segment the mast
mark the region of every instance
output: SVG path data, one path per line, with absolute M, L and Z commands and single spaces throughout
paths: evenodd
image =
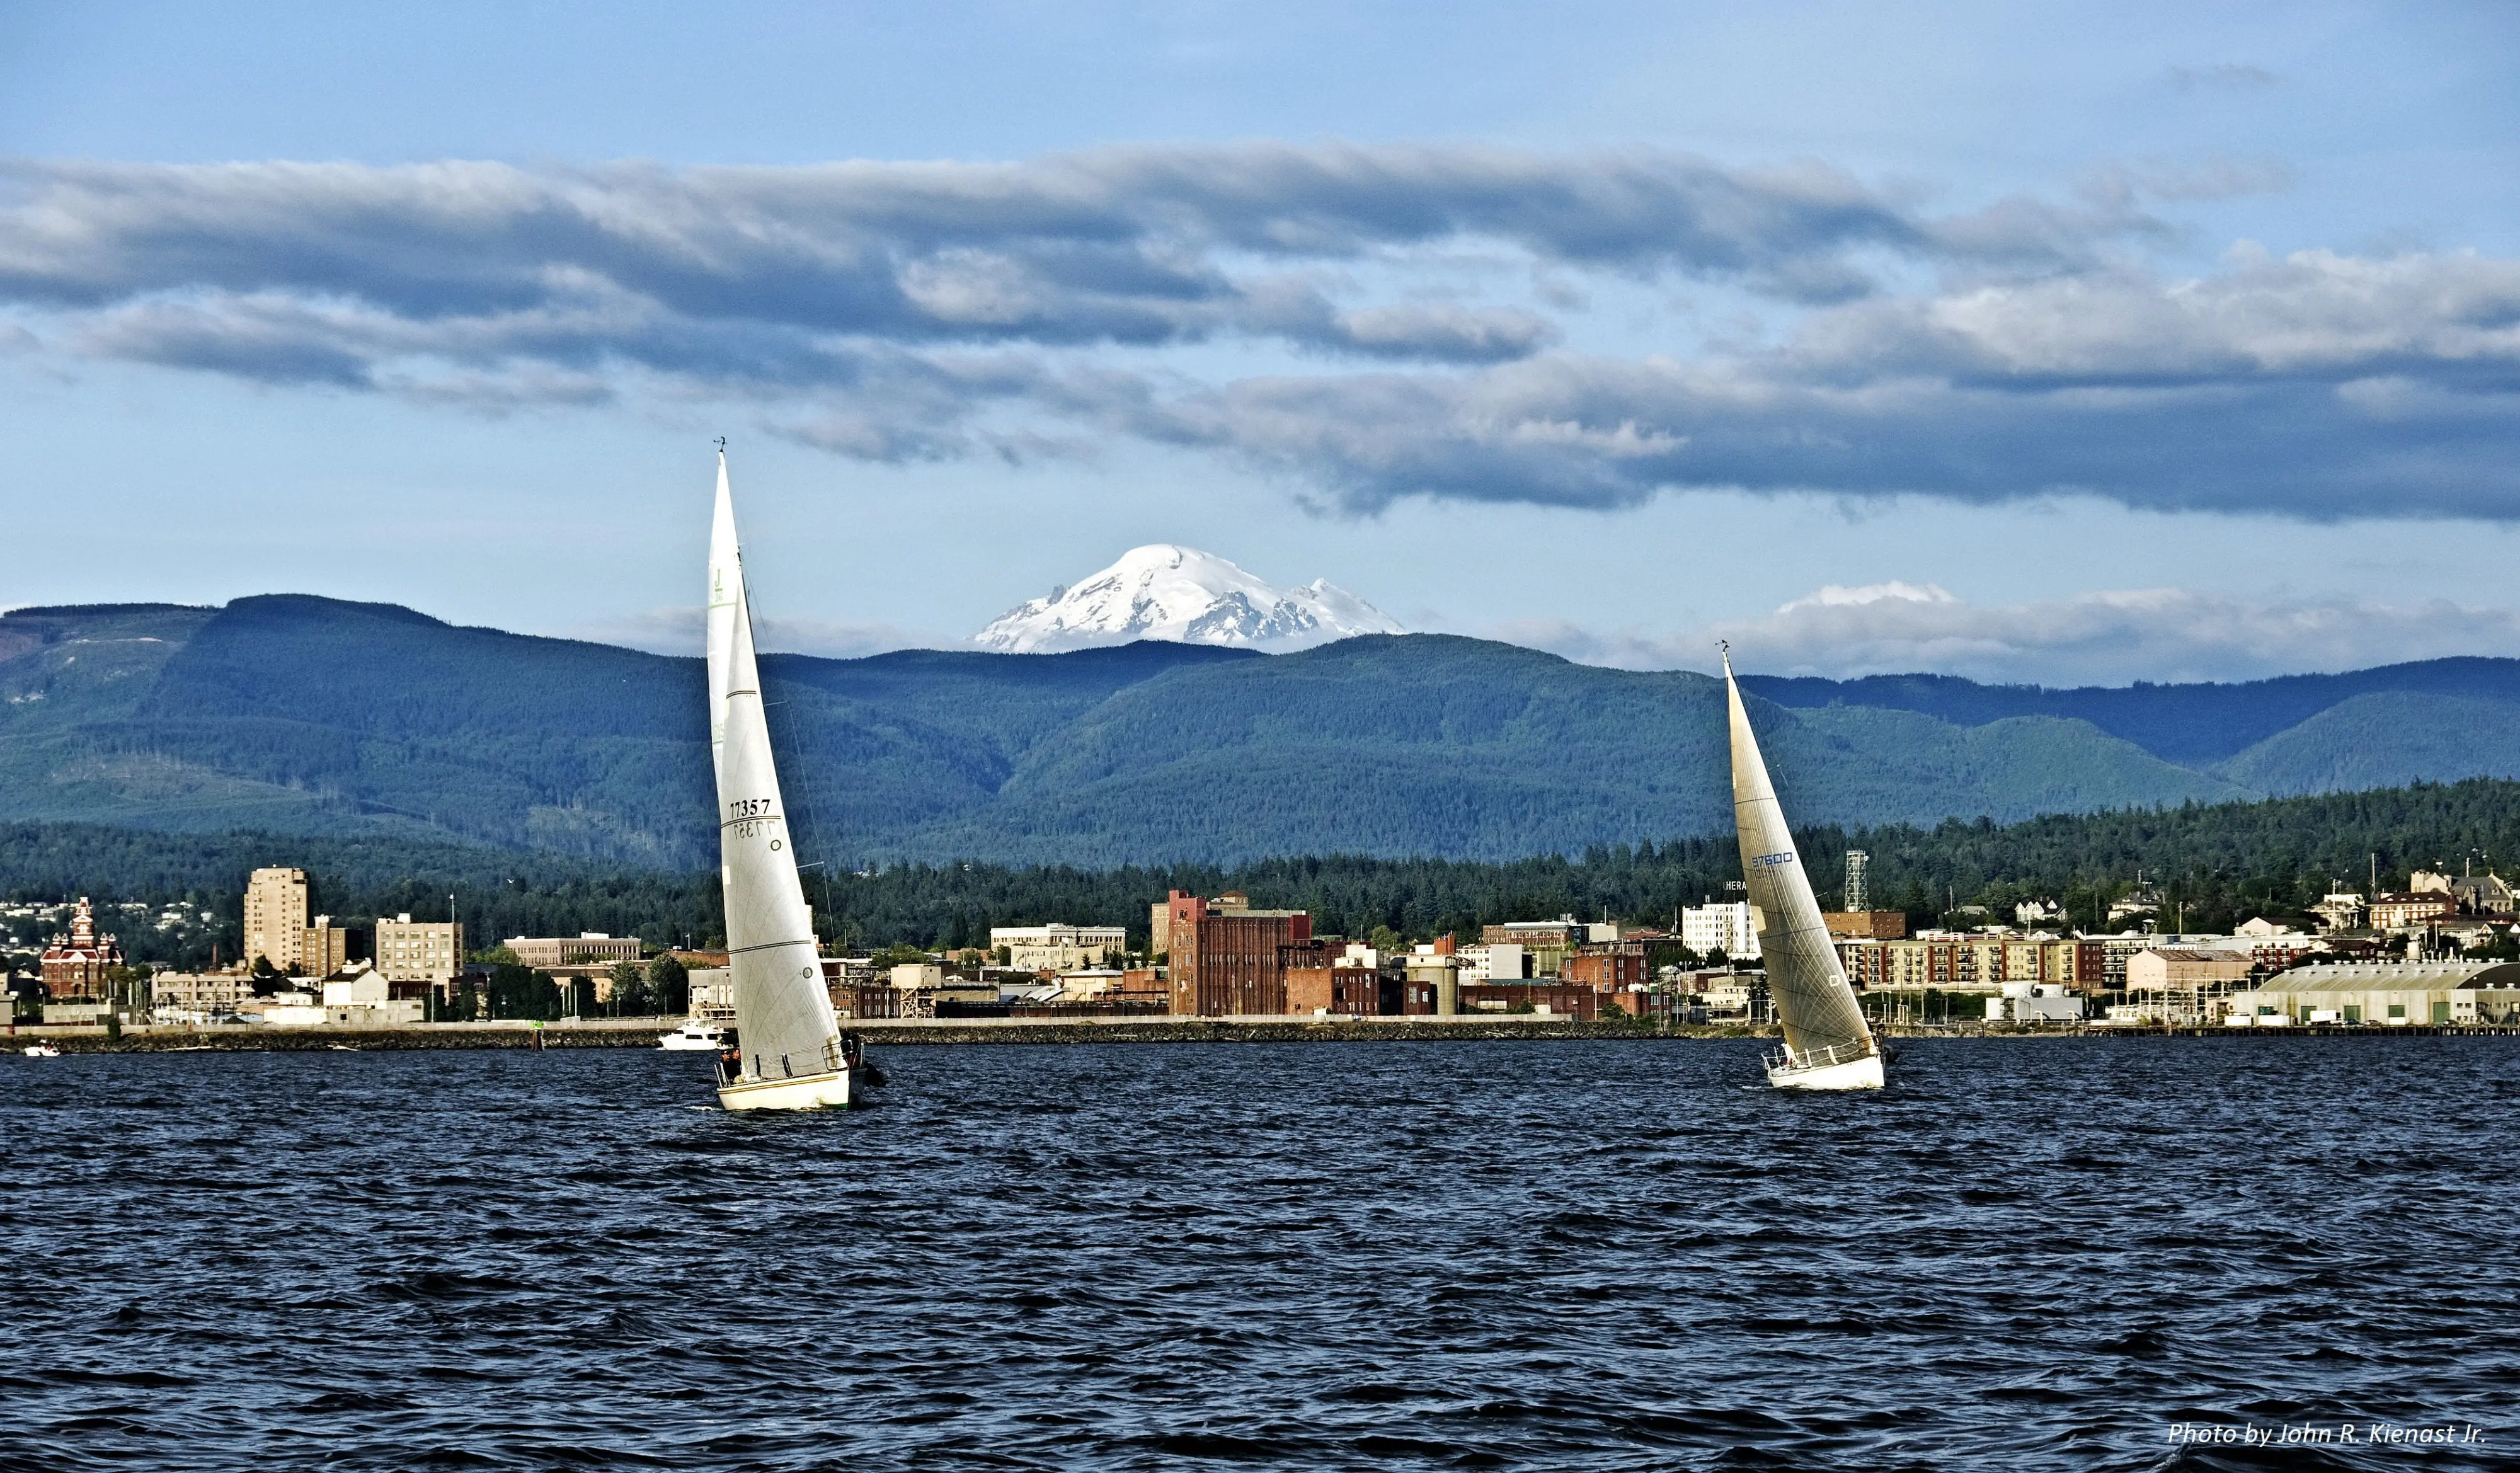
M 721 448 L 709 574 L 709 698 L 721 838 L 722 875 L 737 1028 L 746 1077 L 773 1080 L 825 1073 L 836 1067 L 836 1027 L 819 963 L 819 951 L 801 887 L 769 739 L 724 454 Z
M 1851 1055 L 1873 1052 L 1872 1039 L 1835 951 L 1767 771 L 1726 651 L 1724 665 L 1729 706 L 1732 779 L 1737 833 L 1749 902 L 1773 999 L 1789 1051 L 1798 1056 L 1833 1048 Z

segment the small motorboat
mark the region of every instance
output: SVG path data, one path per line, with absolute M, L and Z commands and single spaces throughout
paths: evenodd
M 661 1035 L 659 1049 L 676 1051 L 716 1051 L 724 1046 L 727 1030 L 717 1025 L 695 1020 L 688 1021 L 675 1031 Z
M 62 1056 L 60 1049 L 50 1042 L 39 1042 L 24 1047 L 22 1050 L 25 1057 L 52 1058 Z

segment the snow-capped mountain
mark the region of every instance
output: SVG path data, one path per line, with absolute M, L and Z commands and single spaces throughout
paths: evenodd
M 1072 586 L 1056 589 L 1002 615 L 973 637 L 981 647 L 1010 652 L 1048 652 L 1150 640 L 1292 650 L 1357 635 L 1403 633 L 1403 627 L 1361 599 L 1323 580 L 1282 592 L 1226 559 L 1197 550 L 1166 545 L 1134 548 L 1108 567 Z

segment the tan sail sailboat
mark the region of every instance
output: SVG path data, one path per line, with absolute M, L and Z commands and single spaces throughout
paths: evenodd
M 1884 1084 L 1883 1059 L 1840 962 L 1773 787 L 1724 647 L 1724 667 L 1729 704 L 1732 771 L 1737 832 L 1749 904 L 1768 976 L 1769 991 L 1785 1037 L 1785 1047 L 1767 1061 L 1768 1079 L 1775 1087 L 1810 1090 L 1880 1089 Z

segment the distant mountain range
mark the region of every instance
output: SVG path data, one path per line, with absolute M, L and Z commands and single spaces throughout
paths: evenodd
M 1372 635 L 1289 654 L 1153 641 L 1046 655 L 911 650 L 854 660 L 771 655 L 764 668 L 801 846 L 833 865 L 968 858 L 1088 865 L 1340 852 L 1492 859 L 1724 831 L 1731 821 L 1718 682 L 1699 674 L 1601 670 L 1511 646 L 1450 637 Z M 213 609 L 153 604 L 17 610 L 0 618 L 0 819 L 57 819 L 176 830 L 396 835 L 680 867 L 706 866 L 713 846 L 698 661 L 448 624 L 394 606 L 271 595 Z M 1798 822 L 1853 825 L 2073 812 L 2520 773 L 2520 660 L 2461 658 L 2256 683 L 2049 692 L 1914 675 L 1841 682 L 1745 677 L 1773 769 Z
M 1290 651 L 1359 635 L 1403 633 L 1402 627 L 1362 599 L 1323 580 L 1282 592 L 1214 554 L 1169 545 L 1133 548 L 1110 566 L 1075 584 L 1024 603 L 992 622 L 973 638 L 978 647 L 1005 652 L 1037 653 L 1114 646 L 1147 640 Z

